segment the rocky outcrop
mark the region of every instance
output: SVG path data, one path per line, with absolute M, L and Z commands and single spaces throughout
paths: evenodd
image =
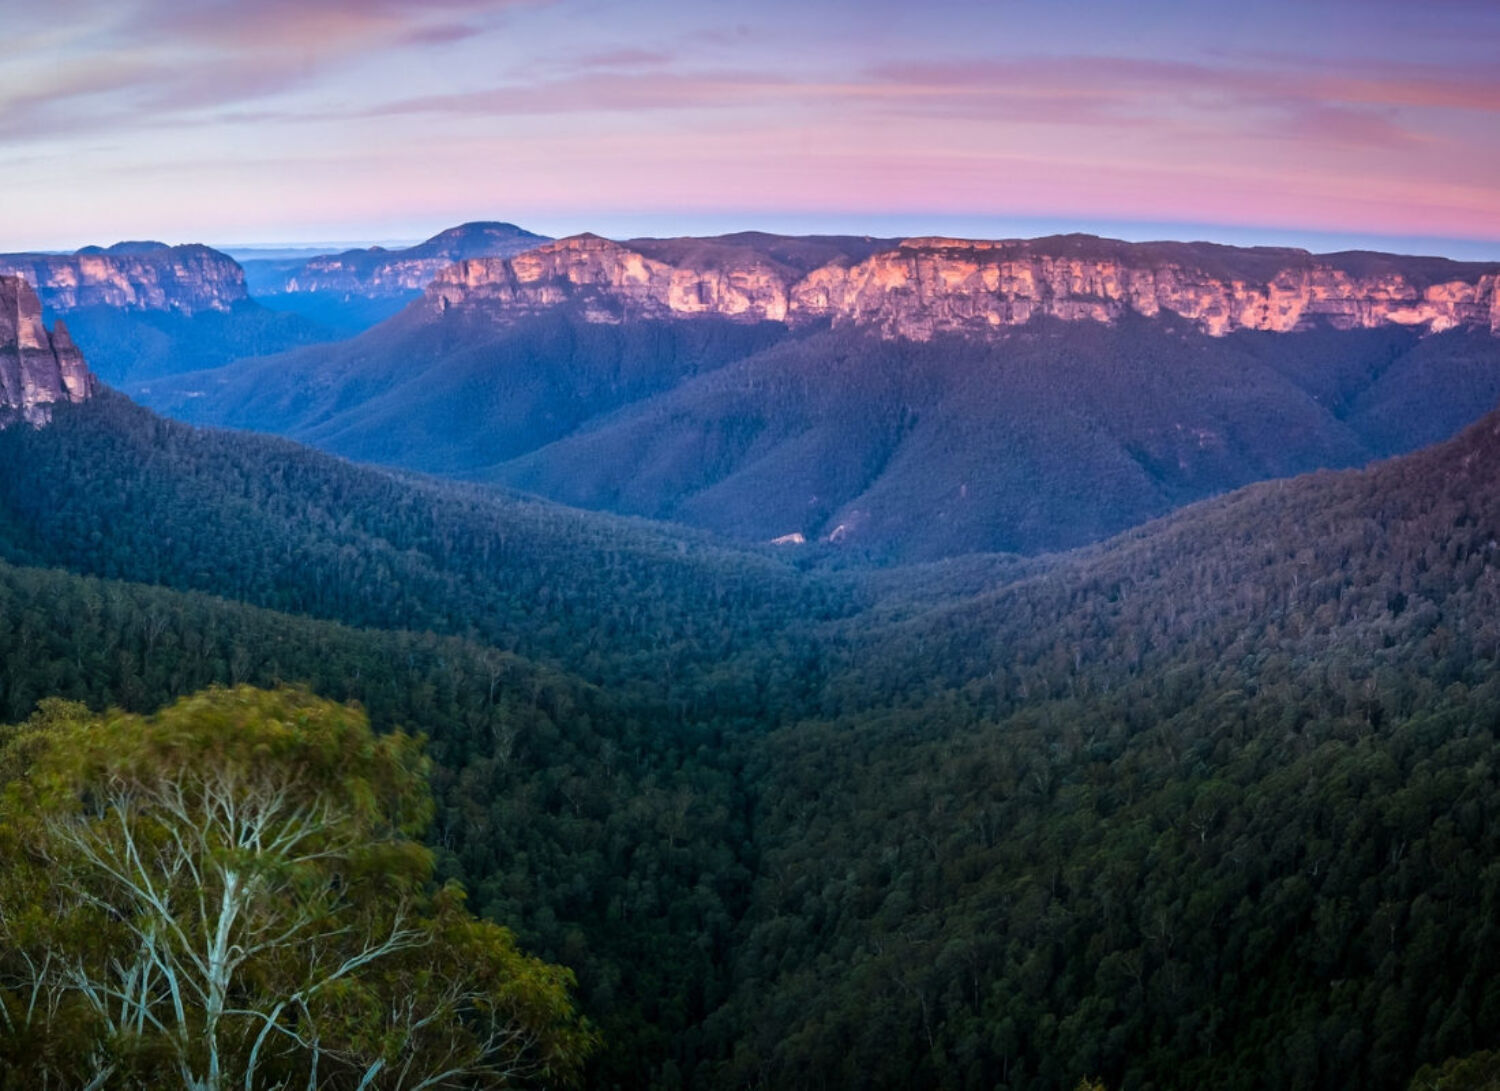
M 225 311 L 248 299 L 243 270 L 231 257 L 205 246 L 131 242 L 106 248 L 89 247 L 72 254 L 0 254 L 0 275 L 22 276 L 34 287 L 49 310 L 62 312 L 92 306 L 141 311 L 163 311 L 191 314 L 207 311 Z
M 394 251 L 377 247 L 312 258 L 288 274 L 280 290 L 287 292 L 324 292 L 375 298 L 394 296 L 424 288 L 440 271 L 457 261 L 482 257 L 510 257 L 550 240 L 509 223 L 478 222 L 465 224 L 446 230 L 416 246 Z
M 21 277 L 0 275 L 0 427 L 20 419 L 37 426 L 51 420 L 52 407 L 58 402 L 81 402 L 97 391 L 97 382 L 60 319 L 49 334 L 43 323 L 40 299 L 29 283 Z
M 633 247 L 587 233 L 545 245 L 507 260 L 483 259 L 462 261 L 444 270 L 428 287 L 427 300 L 440 309 L 484 302 L 508 315 L 526 314 L 572 301 L 581 304 L 591 321 L 614 322 L 637 317 L 663 317 L 713 314 L 748 320 L 788 321 L 791 277 L 773 261 L 747 251 L 735 261 L 680 265 L 650 257 Z
M 1128 313 L 1179 317 L 1215 337 L 1243 329 L 1286 332 L 1324 321 L 1338 328 L 1366 328 L 1389 323 L 1441 331 L 1465 324 L 1500 333 L 1500 266 L 1357 252 L 1321 256 L 1291 249 L 1221 247 L 1207 244 L 1133 244 L 1082 236 L 991 242 L 936 238 L 914 238 L 872 254 L 844 253 L 807 272 L 777 260 L 763 244 L 685 246 L 686 240 L 619 243 L 585 234 L 551 243 L 513 258 L 462 261 L 442 271 L 429 286 L 426 299 L 434 310 L 480 306 L 502 320 L 570 302 L 591 321 L 714 314 L 740 320 L 796 323 L 823 320 L 866 327 L 888 336 L 924 341 L 939 333 L 983 331 L 1021 325 L 1036 317 L 1111 322 Z

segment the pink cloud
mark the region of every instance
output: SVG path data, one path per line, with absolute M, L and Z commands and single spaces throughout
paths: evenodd
M 259 0 L 255 3 L 232 2 L 181 4 L 171 0 L 153 0 L 154 6 L 135 25 L 143 35 L 165 35 L 235 52 L 304 48 L 332 52 L 367 46 L 378 41 L 418 41 L 434 15 L 441 16 L 448 28 L 454 15 L 485 16 L 506 12 L 536 0 Z

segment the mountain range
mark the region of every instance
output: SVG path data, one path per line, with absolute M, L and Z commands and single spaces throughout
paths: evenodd
M 545 244 L 509 258 L 466 259 L 445 267 L 401 314 L 345 342 L 129 387 L 146 404 L 192 422 L 276 432 L 358 460 L 509 485 L 578 506 L 684 522 L 752 542 L 823 543 L 848 556 L 911 561 L 985 550 L 1033 552 L 1077 546 L 1252 480 L 1362 463 L 1448 437 L 1500 401 L 1500 266 L 1357 252 L 1315 256 L 1298 250 L 1170 243 L 1132 244 L 1078 235 L 991 243 L 948 239 L 793 238 L 747 233 L 716 238 L 614 241 L 586 235 Z
M 296 346 L 333 341 L 361 331 L 399 310 L 437 271 L 459 258 L 509 254 L 546 240 L 509 224 L 473 223 L 450 229 L 405 251 L 366 250 L 285 261 L 249 261 L 243 267 L 227 254 L 199 244 L 173 246 L 153 241 L 122 242 L 106 247 L 88 246 L 69 254 L 31 253 L 0 254 L 0 275 L 22 275 L 38 292 L 48 316 L 64 315 L 95 372 L 108 382 L 119 383 L 220 366 L 241 358 L 271 354 Z

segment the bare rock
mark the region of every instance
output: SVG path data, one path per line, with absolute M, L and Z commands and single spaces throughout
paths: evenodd
M 36 426 L 50 422 L 53 406 L 60 402 L 80 402 L 95 394 L 98 385 L 61 319 L 49 334 L 43 323 L 40 299 L 30 283 L 22 277 L 0 275 L 0 427 L 19 419 Z

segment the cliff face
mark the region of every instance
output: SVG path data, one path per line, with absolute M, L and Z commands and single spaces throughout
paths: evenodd
M 53 404 L 64 401 L 81 402 L 97 391 L 97 383 L 60 319 L 50 334 L 43 325 L 40 299 L 29 283 L 21 277 L 0 275 L 0 427 L 19 419 L 38 426 L 50 420 Z
M 1079 236 L 1023 241 L 987 242 L 932 238 L 912 239 L 869 256 L 839 256 L 805 273 L 752 246 L 719 246 L 710 261 L 692 259 L 694 248 L 678 247 L 679 260 L 663 260 L 659 240 L 620 244 L 588 234 L 554 242 L 508 260 L 484 259 L 460 262 L 435 277 L 426 296 L 434 310 L 483 304 L 503 318 L 573 301 L 594 321 L 707 314 L 794 324 L 823 319 L 871 328 L 886 336 L 925 341 L 940 332 L 981 331 L 1020 325 L 1041 314 L 1068 321 L 1111 322 L 1126 313 L 1179 316 L 1215 337 L 1240 329 L 1287 332 L 1325 321 L 1340 329 L 1393 323 L 1439 331 L 1462 325 L 1480 326 L 1500 335 L 1500 263 L 1489 265 L 1360 253 L 1317 256 L 1291 249 L 1246 249 L 1190 244 L 1130 244 Z
M 281 289 L 286 292 L 326 292 L 372 297 L 396 296 L 424 288 L 438 273 L 454 262 L 479 257 L 508 257 L 550 240 L 507 223 L 469 223 L 447 230 L 410 249 L 391 251 L 378 247 L 312 258 L 288 275 Z
M 127 310 L 176 312 L 190 314 L 206 311 L 225 311 L 248 298 L 242 268 L 230 257 L 203 245 L 168 246 L 159 243 L 128 243 L 105 249 L 90 247 L 70 255 L 30 254 L 0 254 L 0 275 L 22 276 L 33 285 L 47 307 L 59 312 L 98 305 Z
M 548 244 L 509 259 L 465 260 L 443 270 L 428 287 L 427 300 L 438 309 L 482 303 L 500 306 L 505 314 L 526 314 L 568 302 L 580 302 L 591 321 L 615 322 L 634 317 L 663 317 L 713 314 L 748 320 L 788 321 L 791 277 L 773 261 L 750 252 L 735 255 L 736 261 L 679 265 L 647 256 L 635 248 L 591 235 L 580 235 Z
M 793 288 L 793 310 L 876 327 L 888 334 L 923 340 L 940 331 L 1018 325 L 1037 315 L 1108 322 L 1129 311 L 1148 316 L 1176 314 L 1215 336 L 1242 329 L 1288 332 L 1324 319 L 1337 328 L 1365 328 L 1392 323 L 1440 331 L 1460 325 L 1481 325 L 1500 333 L 1496 286 L 1500 268 L 1416 260 L 1404 271 L 1399 258 L 1387 259 L 1367 271 L 1359 269 L 1363 255 L 1317 257 L 1300 251 L 1241 252 L 1249 258 L 1236 270 L 1233 252 L 1216 262 L 1202 260 L 1191 248 L 1114 247 L 1115 252 L 1073 253 L 1047 249 L 1046 242 L 990 243 L 943 239 L 913 239 L 846 270 L 828 267 L 815 271 Z

